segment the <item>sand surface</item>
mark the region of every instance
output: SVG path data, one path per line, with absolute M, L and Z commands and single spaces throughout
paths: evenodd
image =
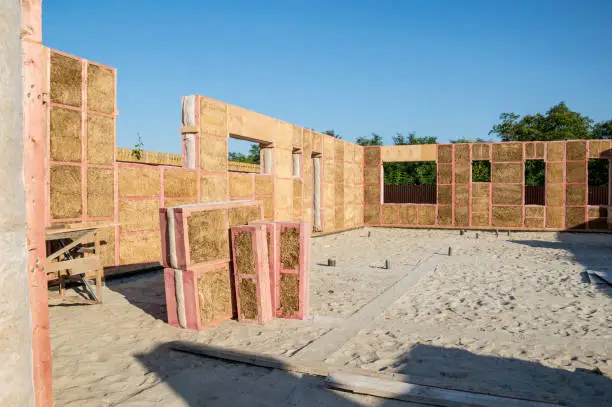
M 228 321 L 205 331 L 195 332 L 171 327 L 166 324 L 162 274 L 157 273 L 109 282 L 104 292 L 106 302 L 100 306 L 52 306 L 50 311 L 53 354 L 54 394 L 57 406 L 160 405 L 243 405 L 245 400 L 253 400 L 252 405 L 391 405 L 389 401 L 328 391 L 314 378 L 222 362 L 174 352 L 164 345 L 178 339 L 275 355 L 296 357 L 354 319 L 374 300 L 412 272 L 418 274 L 415 284 L 401 294 L 374 320 L 359 326 L 358 334 L 348 337 L 332 351 L 327 363 L 387 372 L 398 372 L 460 388 L 558 400 L 574 406 L 600 406 L 612 404 L 612 290 L 602 285 L 583 284 L 579 273 L 586 268 L 606 271 L 612 260 L 612 235 L 533 233 L 494 234 L 470 232 L 460 237 L 456 231 L 439 231 L 368 228 L 312 239 L 311 317 L 308 321 L 275 320 L 264 327 Z M 323 266 L 330 257 L 337 258 L 337 268 Z M 391 260 L 391 270 L 382 268 L 385 259 Z M 453 256 L 447 256 L 448 245 L 453 247 Z M 597 368 L 603 375 L 586 372 Z M 317 402 L 308 404 L 308 394 Z

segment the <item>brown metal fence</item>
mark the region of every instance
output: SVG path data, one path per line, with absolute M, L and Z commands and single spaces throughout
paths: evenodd
M 384 185 L 384 203 L 404 203 L 427 204 L 436 204 L 436 185 Z
M 608 205 L 608 187 L 605 186 L 601 187 L 588 186 L 588 205 Z
M 525 205 L 545 205 L 545 186 L 525 186 Z

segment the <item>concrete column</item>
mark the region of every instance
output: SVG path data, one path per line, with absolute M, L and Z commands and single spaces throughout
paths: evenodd
M 26 241 L 26 219 L 24 185 L 24 145 L 22 65 L 20 36 L 21 10 L 19 0 L 0 0 L 0 93 L 2 100 L 0 108 L 0 179 L 3 184 L 3 191 L 0 195 L 0 288 L 0 378 L 0 406 L 33 406 L 35 402 L 33 380 L 32 332 L 28 284 L 28 261 Z
M 33 374 L 36 406 L 41 407 L 52 406 L 51 348 L 49 334 L 49 321 L 47 281 L 44 269 L 46 257 L 45 236 L 45 179 L 49 169 L 46 166 L 46 134 L 43 86 L 44 73 L 46 69 L 42 43 L 42 0 L 21 0 L 22 12 L 21 28 L 23 60 L 23 88 L 21 100 L 23 100 L 23 139 L 22 149 L 25 166 L 23 170 L 25 197 L 26 231 L 28 262 L 27 270 L 32 327 Z M 5 3 L 17 3 L 17 0 L 0 0 Z
M 197 155 L 196 154 L 197 146 L 196 141 L 197 135 L 196 130 L 196 118 L 197 96 L 193 95 L 183 97 L 182 102 L 182 118 L 183 148 L 183 152 L 185 160 L 185 168 L 195 169 L 199 164 L 196 159 Z
M 262 166 L 263 170 L 263 174 L 272 174 L 273 160 L 273 152 L 274 152 L 273 148 L 269 147 L 263 148 L 262 146 L 261 151 L 260 159 L 263 165 Z
M 313 230 L 319 232 L 317 231 L 322 231 L 321 212 L 321 158 L 319 157 L 312 158 L 313 162 L 313 195 Z

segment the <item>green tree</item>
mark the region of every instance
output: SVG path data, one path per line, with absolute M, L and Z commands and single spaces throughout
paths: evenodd
M 249 152 L 246 155 L 242 153 L 236 152 L 228 152 L 228 161 L 242 162 L 247 163 L 260 164 L 260 144 L 255 143 L 250 146 Z
M 322 133 L 323 134 L 330 136 L 331 136 L 338 139 L 342 139 L 342 137 L 332 129 L 333 130 L 327 130 Z
M 381 146 L 383 145 L 383 141 L 381 136 L 375 133 L 371 133 L 371 136 L 359 137 L 356 139 L 356 143 L 362 146 Z
M 594 125 L 592 133 L 592 138 L 597 139 L 612 139 L 612 120 L 606 120 L 608 121 L 603 121 Z
M 144 145 L 141 138 L 140 133 L 137 133 L 137 142 L 132 149 L 131 154 L 132 156 L 138 160 L 141 160 Z
M 584 116 L 577 112 L 571 110 L 564 102 L 561 102 L 552 107 L 544 114 L 526 115 L 521 118 L 517 113 L 502 113 L 500 116 L 500 123 L 494 125 L 489 133 L 497 136 L 503 141 L 545 141 L 579 139 L 588 139 L 593 138 L 593 126 L 594 122 L 589 116 Z

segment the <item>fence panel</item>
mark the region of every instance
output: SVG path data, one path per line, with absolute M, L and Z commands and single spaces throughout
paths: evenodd
M 404 203 L 427 204 L 436 204 L 436 196 L 437 190 L 436 185 L 384 185 L 384 203 Z
M 525 186 L 525 205 L 545 205 L 545 186 Z
M 588 205 L 608 205 L 608 187 L 604 186 L 602 187 L 588 186 Z

